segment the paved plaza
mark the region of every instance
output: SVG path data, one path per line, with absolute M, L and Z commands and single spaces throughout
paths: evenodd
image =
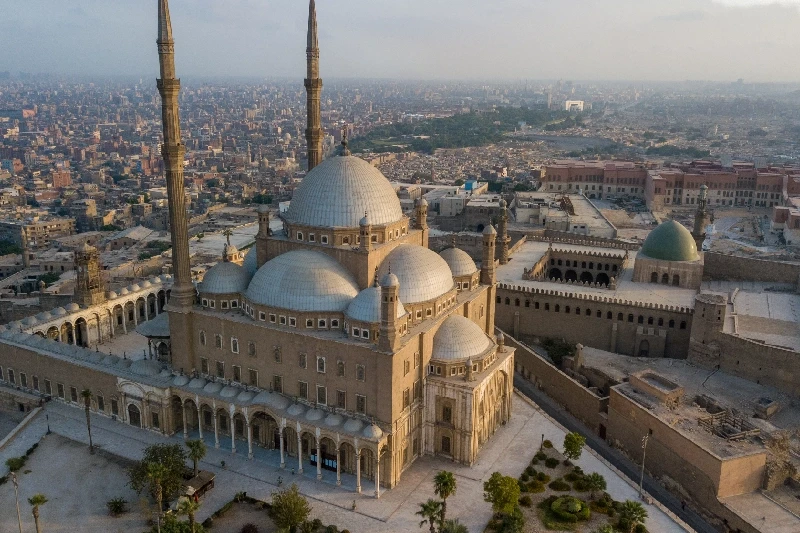
M 313 506 L 312 516 L 354 532 L 416 531 L 420 519 L 415 514 L 421 502 L 433 497 L 432 476 L 440 469 L 453 470 L 457 479 L 457 493 L 448 500 L 448 515 L 459 518 L 473 532 L 482 532 L 491 516 L 491 506 L 483 501 L 482 483 L 495 471 L 517 477 L 537 450 L 543 436 L 559 446 L 566 432 L 521 395 L 515 395 L 512 420 L 499 430 L 484 449 L 474 467 L 466 467 L 431 457 L 422 457 L 406 470 L 398 487 L 391 490 L 381 489 L 381 499 L 374 499 L 374 483 L 365 480 L 361 496 L 352 492 L 355 483 L 351 476 L 342 475 L 342 487 L 335 487 L 335 473 L 324 472 L 323 481 L 317 481 L 315 468 L 306 463 L 303 475 L 290 473 L 293 466 L 297 472 L 296 458 L 287 458 L 286 469 L 280 470 L 277 452 L 255 448 L 253 460 L 248 460 L 246 442 L 236 441 L 237 454 L 231 454 L 230 439 L 221 439 L 218 450 L 210 440 L 208 454 L 200 467 L 217 473 L 215 488 L 203 498 L 198 520 L 203 520 L 233 498 L 236 492 L 243 491 L 258 499 L 267 500 L 277 487 L 279 476 L 286 483 L 297 483 Z M 79 442 L 88 442 L 83 410 L 52 401 L 0 454 L 1 461 L 21 453 L 45 434 L 47 427 L 46 413 L 53 432 Z M 137 429 L 103 417 L 93 416 L 94 443 L 108 453 L 134 460 L 140 458 L 144 446 L 161 442 L 183 442 L 182 435 L 167 437 L 157 433 Z M 587 450 L 576 463 L 588 472 L 598 471 L 607 479 L 609 493 L 617 500 L 637 498 L 637 489 Z M 650 531 L 662 533 L 686 531 L 656 505 L 646 505 L 650 516 L 646 525 Z M 72 454 L 47 458 L 49 447 L 34 452 L 49 461 L 48 475 L 55 477 L 76 476 L 66 470 L 72 468 Z M 74 524 L 68 527 L 66 521 L 48 514 L 53 521 L 45 529 L 50 533 L 74 531 Z M 53 487 L 43 478 L 31 477 L 36 486 L 24 489 L 48 493 Z M 11 484 L 0 487 L 1 505 L 13 491 Z M 108 471 L 110 476 L 125 476 L 121 473 Z M 2 521 L 0 533 L 9 531 Z M 82 490 L 74 496 L 79 499 L 86 492 Z

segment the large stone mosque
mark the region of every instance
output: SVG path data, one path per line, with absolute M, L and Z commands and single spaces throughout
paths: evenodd
M 466 252 L 452 246 L 438 254 L 428 248 L 427 203 L 419 200 L 412 219 L 403 214 L 396 192 L 379 170 L 349 152 L 345 140 L 340 153 L 322 161 L 319 103 L 321 88 L 315 5 L 310 1 L 307 63 L 309 170 L 282 219 L 283 230 L 270 230 L 271 212 L 260 212 L 256 243 L 240 265 L 227 252 L 196 287 L 190 278 L 178 105 L 179 81 L 175 76 L 173 40 L 167 0 L 159 0 L 159 45 L 165 162 L 173 246 L 173 275 L 143 281 L 116 292 L 105 292 L 97 281 L 96 253 L 84 250 L 75 304 L 0 327 L 0 379 L 18 387 L 82 407 L 78 392 L 88 387 L 93 393 L 92 411 L 144 429 L 201 438 L 253 458 L 255 446 L 271 450 L 285 468 L 320 476 L 323 468 L 354 477 L 357 492 L 370 479 L 369 490 L 379 497 L 381 487 L 395 487 L 406 468 L 422 455 L 434 455 L 467 465 L 473 464 L 485 443 L 511 415 L 515 349 L 505 346 L 502 335 L 494 336 L 496 231 L 491 225 L 484 231 L 481 270 Z M 103 352 L 103 343 L 135 329 L 148 339 L 142 353 L 121 358 Z

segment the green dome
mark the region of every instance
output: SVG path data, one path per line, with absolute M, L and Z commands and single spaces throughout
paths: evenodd
M 661 224 L 649 234 L 641 249 L 640 254 L 656 259 L 670 261 L 694 261 L 699 258 L 695 242 L 689 230 L 679 223 L 672 219 Z

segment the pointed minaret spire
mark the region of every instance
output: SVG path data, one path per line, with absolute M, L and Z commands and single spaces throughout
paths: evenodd
M 323 85 L 322 80 L 319 76 L 319 48 L 315 0 L 310 0 L 309 9 L 307 44 L 307 76 L 305 80 L 305 86 L 307 93 L 307 122 L 306 137 L 308 148 L 308 170 L 310 171 L 322 161 L 322 140 L 320 95 Z
M 174 46 L 169 10 L 168 0 L 158 0 L 158 48 L 161 78 L 156 83 L 162 99 L 163 142 L 162 155 L 164 161 L 169 209 L 169 219 L 172 245 L 174 282 L 169 303 L 173 310 L 185 312 L 192 308 L 195 292 L 191 279 L 189 259 L 188 232 L 184 187 L 183 165 L 185 148 L 181 141 L 180 121 L 178 100 L 180 89 L 180 80 L 175 77 Z

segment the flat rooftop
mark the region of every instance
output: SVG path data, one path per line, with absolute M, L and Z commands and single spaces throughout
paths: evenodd
M 575 295 L 579 294 L 624 300 L 640 303 L 690 308 L 694 307 L 695 290 L 657 284 L 632 282 L 633 266 L 637 252 L 629 251 L 628 265 L 617 279 L 617 290 L 587 287 L 576 284 L 523 280 L 523 269 L 529 269 L 546 254 L 550 243 L 537 241 L 526 241 L 512 256 L 508 264 L 499 266 L 496 273 L 498 283 L 556 291 Z M 554 248 L 559 250 L 598 253 L 611 253 L 616 256 L 624 252 L 617 249 L 555 243 Z

